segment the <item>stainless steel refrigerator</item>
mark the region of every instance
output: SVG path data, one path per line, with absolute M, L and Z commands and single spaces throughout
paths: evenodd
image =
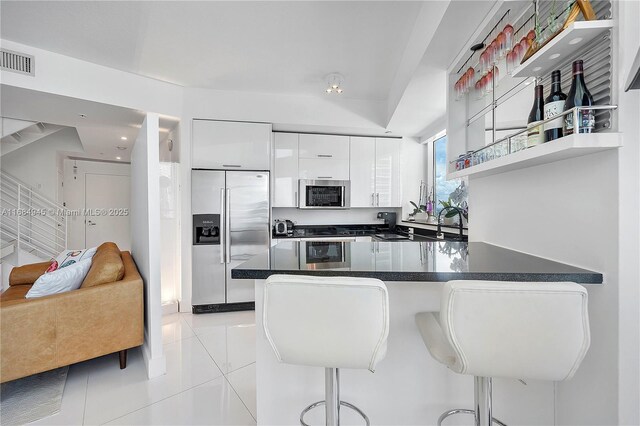
M 253 280 L 231 279 L 231 269 L 253 256 L 268 249 L 270 242 L 269 172 L 260 171 L 192 170 L 192 204 L 193 224 L 192 257 L 192 304 L 194 313 L 250 309 L 254 308 L 255 297 Z

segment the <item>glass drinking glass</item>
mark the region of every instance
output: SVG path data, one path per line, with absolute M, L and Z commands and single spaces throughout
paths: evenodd
M 505 47 L 507 54 L 513 48 L 514 28 L 509 24 L 508 24 L 503 28 L 503 33 L 505 37 Z
M 506 58 L 507 75 L 512 75 L 514 68 L 515 70 L 514 52 L 515 51 L 511 50 L 507 53 Z
M 498 43 L 496 39 L 494 39 L 489 46 L 489 69 L 491 69 L 491 66 L 497 62 L 498 58 Z
M 506 37 L 504 33 L 505 32 L 500 32 L 497 37 L 496 39 L 497 45 L 497 57 L 501 59 L 502 58 L 506 55 L 507 50 L 506 45 Z
M 528 38 L 523 36 L 519 43 L 520 51 L 520 57 L 518 62 L 521 62 L 529 48 L 530 44 Z

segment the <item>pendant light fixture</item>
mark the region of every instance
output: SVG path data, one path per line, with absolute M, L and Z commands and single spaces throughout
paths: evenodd
M 331 73 L 326 76 L 327 87 L 324 91 L 328 94 L 334 93 L 341 94 L 343 93 L 343 86 L 344 78 L 341 74 L 337 73 Z

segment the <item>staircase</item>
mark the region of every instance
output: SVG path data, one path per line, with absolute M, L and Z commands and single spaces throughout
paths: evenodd
M 67 221 L 63 206 L 57 204 L 35 191 L 28 185 L 4 171 L 0 171 L 0 234 L 2 259 L 7 258 L 11 264 L 17 265 L 24 264 L 20 260 L 21 252 L 26 254 L 22 257 L 31 258 L 35 257 L 45 260 L 54 258 L 62 251 L 66 249 L 67 241 Z M 12 255 L 17 257 L 9 260 Z

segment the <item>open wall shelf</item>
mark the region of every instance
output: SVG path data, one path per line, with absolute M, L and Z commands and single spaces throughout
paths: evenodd
M 589 134 L 574 134 L 549 142 L 523 150 L 461 170 L 448 173 L 447 180 L 455 179 L 467 176 L 480 177 L 492 175 L 566 159 L 585 155 L 616 148 L 622 146 L 621 133 L 591 133 Z
M 512 76 L 515 77 L 535 77 L 547 75 L 559 65 L 566 60 L 567 57 L 571 57 L 573 52 L 586 46 L 613 27 L 613 20 L 595 20 L 593 21 L 576 21 L 550 41 L 530 58 L 514 70 Z

